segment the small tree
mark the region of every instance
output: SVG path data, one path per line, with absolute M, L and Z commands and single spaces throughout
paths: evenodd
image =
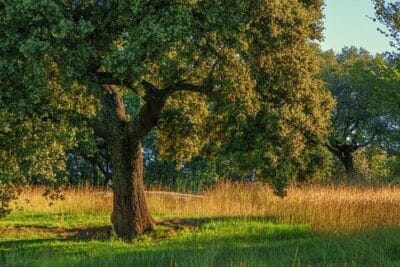
M 323 55 L 324 67 L 321 74 L 327 87 L 335 98 L 337 103 L 332 115 L 332 131 L 325 146 L 341 161 L 349 180 L 356 174 L 353 161 L 353 153 L 360 149 L 373 145 L 382 146 L 397 132 L 398 118 L 394 109 L 399 98 L 394 88 L 398 81 L 398 69 L 381 55 L 371 56 L 366 50 L 353 48 L 344 48 L 341 53 L 335 56 L 330 50 Z

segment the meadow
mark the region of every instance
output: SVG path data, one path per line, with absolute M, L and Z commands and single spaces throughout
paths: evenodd
M 42 196 L 44 187 L 24 188 L 19 198 L 13 205 L 14 211 L 7 217 L 0 220 L 0 266 L 400 266 L 400 188 L 394 187 L 316 186 L 289 187 L 287 197 L 282 199 L 273 195 L 271 188 L 261 183 L 221 183 L 198 195 L 178 194 L 152 189 L 147 194 L 148 204 L 154 217 L 158 223 L 154 230 L 128 243 L 118 240 L 113 234 L 109 218 L 112 206 L 112 192 L 104 189 L 88 187 L 68 188 L 64 190 L 64 200 L 51 201 Z

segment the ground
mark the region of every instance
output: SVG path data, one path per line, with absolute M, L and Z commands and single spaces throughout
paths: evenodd
M 37 189 L 26 192 L 22 196 L 11 215 L 0 221 L 0 266 L 309 266 L 400 266 L 400 225 L 396 227 L 399 220 L 399 189 L 370 190 L 366 189 L 292 189 L 292 196 L 285 200 L 275 199 L 265 188 L 264 203 L 259 203 L 270 207 L 257 213 L 261 206 L 251 212 L 242 199 L 256 195 L 255 188 L 247 188 L 224 185 L 226 186 L 204 194 L 204 198 L 184 199 L 149 196 L 149 205 L 159 223 L 154 230 L 128 243 L 116 239 L 112 232 L 109 216 L 110 198 L 96 190 L 89 189 L 83 190 L 67 191 L 65 201 L 50 203 L 41 199 Z M 218 197 L 228 199 L 236 209 L 224 213 L 215 206 Z M 327 194 L 337 202 L 332 202 L 329 210 L 317 203 L 317 198 L 326 199 Z M 367 221 L 363 214 L 371 216 L 371 211 L 380 208 L 387 211 L 380 213 L 381 221 L 374 217 L 372 221 Z M 343 224 L 345 220 L 323 224 L 322 219 L 341 217 L 339 215 L 347 216 L 348 225 Z M 355 199 L 361 199 L 368 204 L 361 211 Z M 278 203 L 285 212 L 279 213 Z M 313 202 L 306 202 L 306 194 L 308 199 L 313 198 Z M 95 206 L 103 203 L 102 209 Z M 238 194 L 235 190 L 242 191 L 242 195 Z M 82 199 L 86 199 L 86 203 L 82 205 Z M 244 203 L 241 207 L 237 201 Z M 362 198 L 368 195 L 371 199 Z M 227 195 L 221 196 L 225 190 Z

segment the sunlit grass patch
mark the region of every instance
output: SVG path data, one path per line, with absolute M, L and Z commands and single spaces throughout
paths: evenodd
M 208 191 L 202 193 L 200 197 L 177 197 L 173 194 L 147 194 L 147 201 L 153 215 L 160 220 L 179 218 L 226 217 L 242 217 L 255 216 L 270 217 L 281 223 L 298 224 L 308 224 L 314 230 L 325 232 L 350 231 L 400 226 L 400 188 L 396 187 L 369 188 L 346 186 L 319 186 L 289 187 L 287 197 L 282 199 L 273 195 L 271 188 L 263 183 L 221 183 Z M 36 214 L 41 213 L 74 214 L 78 216 L 88 217 L 89 222 L 98 216 L 105 218 L 110 215 L 112 207 L 112 191 L 87 187 L 82 188 L 69 188 L 65 190 L 65 200 L 49 202 L 41 196 L 43 189 L 33 188 L 24 190 L 16 205 L 18 209 L 11 216 L 22 212 Z M 29 202 L 24 201 L 29 198 Z
M 94 226 L 102 226 L 109 225 L 109 215 L 97 214 L 80 214 L 58 213 L 34 213 L 22 212 L 20 213 L 14 213 L 4 219 L 0 220 L 0 230 L 2 226 L 3 227 L 28 228 L 63 228 L 67 229 L 76 228 L 84 228 Z
M 135 239 L 130 243 L 125 243 L 112 236 L 102 236 L 98 234 L 110 229 L 105 227 L 82 228 L 82 232 L 91 231 L 93 235 L 70 235 L 72 229 L 57 228 L 60 232 L 65 230 L 65 235 L 56 235 L 52 233 L 53 228 L 48 228 L 50 235 L 40 237 L 25 233 L 18 240 L 0 239 L 0 266 L 7 266 L 294 266 L 313 265 L 324 266 L 395 266 L 400 264 L 400 252 L 399 247 L 400 233 L 397 229 L 383 229 L 378 231 L 341 234 L 329 234 L 315 233 L 307 225 L 294 225 L 275 223 L 269 218 L 239 218 L 215 217 L 192 220 L 182 222 L 183 227 L 173 229 L 167 226 L 157 226 L 155 230 Z
M 321 186 L 290 187 L 287 198 L 282 199 L 273 195 L 269 187 L 261 183 L 242 184 L 222 183 L 201 195 L 180 197 L 175 194 L 148 194 L 147 199 L 153 215 L 160 224 L 152 231 L 127 243 L 120 241 L 113 235 L 110 220 L 112 192 L 89 187 L 65 189 L 65 200 L 49 202 L 40 195 L 43 189 L 33 188 L 24 190 L 11 215 L 0 220 L 0 266 L 300 266 L 306 265 L 319 266 L 400 266 L 400 188 L 325 187 Z
M 133 240 L 132 243 L 125 243 L 111 236 L 106 239 L 100 239 L 96 236 L 86 239 L 68 235 L 68 229 L 57 229 L 67 232 L 63 235 L 52 235 L 53 228 L 47 229 L 50 234 L 41 238 L 37 236 L 32 237 L 28 232 L 24 238 L 20 237 L 18 240 L 0 239 L 0 251 L 4 264 L 27 264 L 31 266 L 50 266 L 54 265 L 69 266 L 73 264 L 95 266 L 103 265 L 116 266 L 131 266 L 131 264 L 138 264 L 142 266 L 152 262 L 156 263 L 165 264 L 170 261 L 184 263 L 193 260 L 199 262 L 205 260 L 210 263 L 221 260 L 218 255 L 231 252 L 232 249 L 239 250 L 262 246 L 266 244 L 298 239 L 313 238 L 309 228 L 305 226 L 294 226 L 277 224 L 262 218 L 251 219 L 245 218 L 207 218 L 190 227 L 184 227 L 171 231 L 169 227 L 159 226 L 152 232 Z M 196 250 L 198 255 L 186 260 L 187 255 L 193 254 Z M 99 231 L 105 230 L 99 227 Z M 64 258 L 63 262 L 60 258 Z

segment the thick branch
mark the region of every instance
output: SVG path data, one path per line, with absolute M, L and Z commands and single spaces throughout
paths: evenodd
M 343 153 L 352 153 L 361 147 L 359 145 L 351 144 L 340 144 L 337 142 L 333 143 L 332 141 L 328 140 L 325 144 L 325 145 L 331 152 L 340 157 L 342 154 Z
M 117 86 L 111 85 L 104 85 L 106 93 L 104 94 L 104 98 L 105 98 L 103 102 L 107 105 L 107 107 L 111 109 L 117 117 L 121 122 L 127 122 L 128 120 L 127 115 L 125 109 L 125 104 L 124 106 L 122 95 L 120 91 Z
M 146 91 L 146 94 L 144 98 L 145 102 L 136 118 L 130 123 L 129 127 L 129 131 L 135 138 L 140 139 L 144 137 L 149 131 L 155 127 L 158 122 L 162 110 L 165 104 L 167 97 L 175 92 L 180 91 L 190 91 L 199 93 L 204 94 L 209 94 L 212 92 L 208 87 L 187 83 L 183 81 L 175 83 L 174 85 L 161 89 L 158 88 L 150 82 L 143 80 L 141 83 Z
M 140 140 L 149 132 L 155 127 L 158 121 L 163 107 L 164 107 L 166 98 L 160 89 L 159 89 L 154 85 L 144 80 L 141 82 L 146 91 L 144 98 L 145 104 L 141 108 L 139 113 L 134 120 L 131 121 L 129 125 L 129 132 L 135 139 Z
M 128 119 L 122 97 L 121 93 L 118 88 L 114 85 L 103 85 L 104 89 L 102 96 L 102 100 L 103 108 L 100 114 L 98 124 L 94 125 L 93 129 L 94 129 L 96 135 L 103 138 L 107 140 L 108 139 L 113 136 L 117 136 L 124 129 Z
M 183 81 L 180 81 L 170 86 L 166 87 L 162 89 L 159 89 L 151 83 L 147 81 L 143 80 L 142 80 L 141 84 L 142 84 L 146 91 L 146 100 L 152 99 L 156 101 L 165 101 L 166 98 L 172 94 L 178 91 L 188 91 L 195 92 L 206 95 L 210 95 L 212 92 L 211 86 L 206 87 L 208 86 L 197 85 Z
M 106 72 L 96 72 L 95 74 L 97 81 L 101 84 L 106 85 L 110 85 L 121 86 L 125 87 L 129 89 L 135 93 L 137 93 L 137 92 L 132 86 L 132 85 L 134 81 L 130 79 L 125 79 L 127 78 L 122 79 L 114 77 L 114 75 L 110 73 Z
M 141 83 L 142 85 L 146 91 L 145 100 L 148 101 L 162 101 L 164 96 L 162 94 L 161 90 L 159 89 L 151 83 L 144 80 L 143 79 Z
M 325 145 L 328 149 L 330 152 L 339 157 L 340 156 L 340 152 L 334 145 L 333 146 L 329 140 L 325 143 Z

